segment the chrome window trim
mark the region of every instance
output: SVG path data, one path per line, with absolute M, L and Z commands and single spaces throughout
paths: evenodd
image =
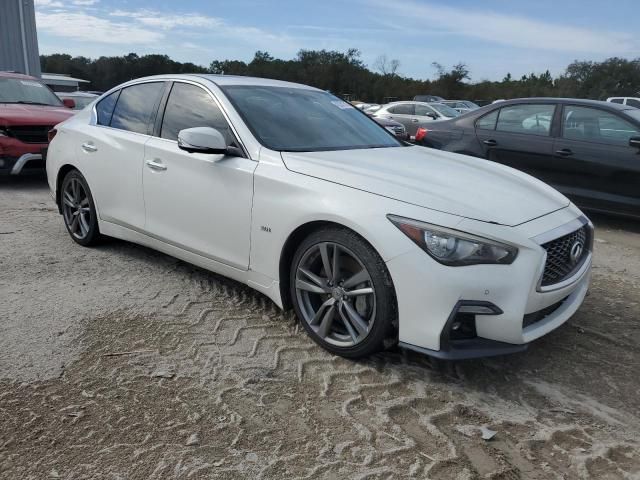
M 233 134 L 246 158 L 254 161 L 258 161 L 250 157 L 247 149 L 236 128 L 231 121 L 228 114 L 214 92 L 201 83 L 187 79 L 167 77 L 168 78 L 157 78 L 135 81 L 118 86 L 106 92 L 93 104 L 91 112 L 91 118 L 89 124 L 96 127 L 105 128 L 139 135 L 143 135 L 150 138 L 155 138 L 178 144 L 177 141 L 163 138 L 159 136 L 138 133 L 116 128 L 109 126 L 97 124 L 97 112 L 96 107 L 100 100 L 114 92 L 132 86 L 147 83 L 161 82 L 184 83 L 196 86 L 204 90 L 213 100 L 215 104 L 220 110 L 231 129 Z

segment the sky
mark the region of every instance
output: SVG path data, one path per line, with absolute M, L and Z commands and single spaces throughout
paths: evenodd
M 40 54 L 63 53 L 94 58 L 111 55 L 160 53 L 169 55 L 174 60 L 208 66 L 212 60 L 236 59 L 249 62 L 257 50 L 267 51 L 274 57 L 292 59 L 300 49 L 361 50 L 362 60 L 373 70 L 376 58 L 383 55 L 400 61 L 399 74 L 415 78 L 428 79 L 435 77 L 432 61 L 449 67 L 462 61 L 469 67 L 472 81 L 500 80 L 509 72 L 514 77 L 548 70 L 554 75 L 562 73 L 567 65 L 576 59 L 598 61 L 614 56 L 629 58 L 640 58 L 640 29 L 638 25 L 638 0 L 612 0 L 607 2 L 587 0 L 383 0 L 284 0 L 280 1 L 233 0 L 35 0 Z

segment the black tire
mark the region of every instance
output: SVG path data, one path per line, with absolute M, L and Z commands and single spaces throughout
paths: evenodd
M 102 239 L 99 229 L 97 218 L 97 213 L 90 189 L 83 175 L 77 170 L 72 170 L 66 174 L 61 184 L 60 203 L 64 224 L 71 238 L 77 243 L 86 247 L 95 245 Z M 71 199 L 67 196 L 67 192 L 72 193 L 75 188 L 78 193 L 78 198 Z M 73 200 L 74 206 L 70 205 Z
M 383 350 L 397 343 L 397 304 L 393 283 L 385 264 L 373 247 L 355 232 L 338 226 L 329 226 L 311 233 L 298 247 L 293 258 L 290 270 L 290 294 L 295 312 L 306 331 L 315 342 L 332 353 L 347 358 L 361 358 Z M 328 259 L 331 251 L 338 252 L 338 261 L 345 264 L 335 269 L 340 277 L 335 283 L 328 281 L 325 293 L 309 292 L 307 287 L 301 289 L 299 280 L 309 279 L 299 268 L 310 271 L 315 264 L 318 274 L 316 280 L 329 280 L 326 273 L 324 257 Z M 328 320 L 330 334 L 322 336 L 324 321 L 323 316 L 318 317 L 321 310 L 333 298 L 334 303 L 323 311 L 334 308 L 333 320 Z M 367 279 L 362 283 L 347 287 L 348 283 L 363 266 L 368 274 Z M 367 325 L 367 334 L 355 329 L 362 326 L 362 322 L 350 322 L 354 310 Z M 348 296 L 369 289 L 374 291 L 361 296 Z M 358 341 L 352 334 L 357 333 Z M 325 257 L 320 252 L 324 248 Z M 349 322 L 352 328 L 347 331 Z M 354 269 L 349 271 L 349 265 Z

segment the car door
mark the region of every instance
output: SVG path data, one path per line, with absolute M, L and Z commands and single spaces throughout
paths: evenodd
M 128 228 L 143 229 L 145 221 L 145 216 L 142 186 L 142 169 L 144 154 L 144 146 L 150 137 L 150 130 L 165 86 L 165 82 L 149 82 L 134 85 L 115 91 L 96 104 L 96 116 L 92 124 L 82 127 L 78 154 L 83 164 L 83 172 L 89 182 L 101 220 L 119 224 Z
M 520 170 L 538 178 L 548 183 L 552 183 L 556 180 L 553 165 L 553 144 L 554 140 L 551 135 L 551 129 L 556 106 L 552 103 L 544 104 L 514 104 L 505 106 L 478 119 L 475 125 L 476 136 L 485 158 Z
M 555 163 L 566 166 L 561 170 L 567 172 L 560 190 L 574 199 L 576 203 L 584 207 L 640 215 L 640 149 L 629 144 L 630 138 L 640 136 L 640 127 L 618 113 L 596 107 L 573 105 L 563 106 L 561 135 L 554 141 Z
M 175 82 L 171 88 L 161 120 L 154 136 L 146 143 L 143 177 L 147 232 L 158 239 L 183 249 L 239 269 L 248 269 L 249 258 L 251 210 L 253 193 L 253 174 L 258 162 L 239 156 L 216 154 L 190 153 L 178 147 L 177 138 L 180 130 L 195 127 L 212 127 L 218 129 L 231 145 L 239 145 L 222 111 L 210 92 L 202 86 L 190 83 Z

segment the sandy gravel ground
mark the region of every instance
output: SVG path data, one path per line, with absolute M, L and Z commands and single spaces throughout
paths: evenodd
M 447 364 L 398 349 L 355 363 L 328 355 L 308 339 L 289 313 L 281 314 L 269 300 L 243 286 L 151 250 L 115 240 L 94 249 L 79 248 L 68 237 L 42 178 L 0 179 L 0 479 L 240 479 L 349 478 L 372 479 L 422 478 L 443 479 L 627 479 L 640 478 L 640 223 L 593 217 L 597 227 L 596 260 L 592 289 L 583 307 L 571 321 L 535 344 L 523 355 Z M 497 432 L 490 441 L 481 439 L 482 426 Z

